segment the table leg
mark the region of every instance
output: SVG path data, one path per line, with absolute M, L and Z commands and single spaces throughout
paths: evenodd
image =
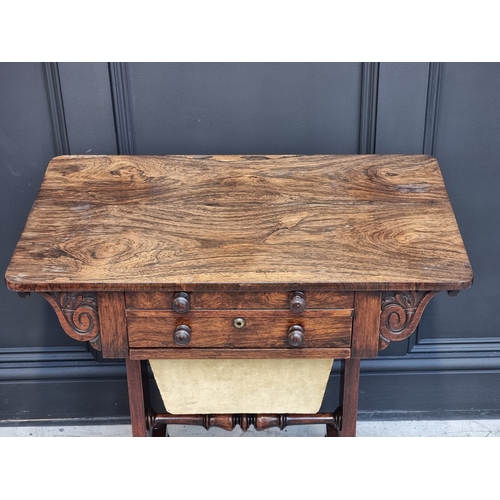
M 345 360 L 344 359 L 343 376 L 341 391 L 342 421 L 340 436 L 345 437 L 356 437 L 356 430 L 358 406 L 359 386 L 360 364 L 360 358 L 350 358 Z
M 326 426 L 326 437 L 339 437 L 339 435 L 340 435 L 338 430 L 334 425 L 328 424 Z
M 144 395 L 141 364 L 141 360 L 134 360 L 126 359 L 126 365 L 129 400 L 132 428 L 132 435 L 135 437 L 147 437 L 146 422 L 146 417 L 144 399 Z
M 152 431 L 152 437 L 169 437 L 167 430 L 167 426 L 165 425 L 157 427 L 155 427 Z

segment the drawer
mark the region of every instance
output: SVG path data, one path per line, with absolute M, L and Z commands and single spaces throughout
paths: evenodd
M 171 311 L 133 310 L 127 311 L 127 319 L 129 344 L 130 348 L 174 348 L 179 349 L 202 348 L 215 348 L 219 349 L 246 348 L 268 349 L 272 348 L 287 349 L 330 348 L 350 347 L 352 327 L 352 309 L 307 310 L 300 314 L 294 314 L 286 310 L 240 310 L 220 310 L 214 311 L 192 310 L 185 314 L 178 314 Z M 184 345 L 178 342 L 188 340 Z
M 289 309 L 291 292 L 252 292 L 230 291 L 224 292 L 196 291 L 187 293 L 189 304 L 191 310 L 200 310 L 253 309 L 257 310 L 272 309 Z M 313 309 L 349 309 L 353 307 L 354 299 L 354 292 L 306 291 L 303 295 L 306 310 Z M 127 309 L 167 310 L 172 310 L 175 292 L 127 292 L 125 296 Z

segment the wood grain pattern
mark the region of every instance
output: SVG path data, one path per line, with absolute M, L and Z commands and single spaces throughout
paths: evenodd
M 99 303 L 102 352 L 104 358 L 126 358 L 128 355 L 128 345 L 127 328 L 125 316 L 125 303 L 124 294 L 119 292 L 98 292 L 97 299 Z
M 141 361 L 127 358 L 126 361 L 127 380 L 132 429 L 133 437 L 147 437 L 146 418 L 146 413 L 144 397 L 143 383 Z
M 251 293 L 238 291 L 224 292 L 215 291 L 211 292 L 196 291 L 189 294 L 192 310 L 255 309 L 289 309 L 288 297 L 290 293 L 281 291 L 263 292 L 255 291 Z M 309 291 L 306 295 L 306 309 L 344 309 L 353 307 L 354 296 L 353 292 L 327 292 Z M 171 310 L 174 293 L 158 292 L 130 292 L 125 294 L 126 298 L 126 308 L 133 309 Z
M 352 356 L 362 358 L 377 357 L 379 346 L 380 322 L 380 318 L 381 296 L 380 292 L 356 292 L 355 301 L 355 316 L 353 322 L 352 349 Z
M 129 350 L 129 358 L 135 360 L 164 359 L 277 359 L 312 358 L 335 359 L 342 359 L 349 358 L 351 353 L 350 348 L 269 348 L 226 348 L 222 349 L 200 348 L 188 348 L 184 349 L 172 348 L 152 348 L 146 349 L 134 348 Z
M 240 316 L 245 319 L 246 324 L 244 328 L 238 329 L 233 326 L 233 319 L 240 315 L 234 311 L 193 311 L 187 314 L 180 314 L 172 312 L 142 311 L 129 311 L 127 319 L 130 348 L 152 348 L 161 347 L 182 349 L 199 348 L 289 348 L 287 341 L 288 328 L 296 324 L 303 326 L 305 333 L 305 342 L 300 348 L 322 347 L 351 347 L 352 310 L 345 310 L 307 311 L 298 315 L 294 315 L 288 311 L 245 311 Z M 185 346 L 180 346 L 174 343 L 173 336 L 175 329 L 179 325 L 188 325 L 191 329 L 191 341 Z
M 341 395 L 342 407 L 341 437 L 356 437 L 357 414 L 358 410 L 359 390 L 360 362 L 360 358 L 353 357 L 343 361 L 344 367 L 342 377 L 342 391 Z
M 6 273 L 7 287 L 17 291 L 103 290 L 108 291 L 240 289 L 330 290 L 451 290 L 468 287 L 472 280 L 472 272 L 436 159 L 428 156 L 382 155 L 322 156 L 234 156 L 216 157 L 64 156 L 53 159 L 48 168 L 40 191 Z

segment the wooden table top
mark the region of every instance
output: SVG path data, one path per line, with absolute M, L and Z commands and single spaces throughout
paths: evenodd
M 228 288 L 291 289 L 379 290 L 456 290 L 468 287 L 472 281 L 472 271 L 448 197 L 438 163 L 434 158 L 422 155 L 348 155 L 292 156 L 60 156 L 51 161 L 26 225 L 5 276 L 8 288 L 18 291 L 50 291 L 79 290 L 122 291 Z

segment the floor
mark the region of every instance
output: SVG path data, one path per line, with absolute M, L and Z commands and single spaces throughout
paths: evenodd
M 305 439 L 300 441 L 274 440 L 256 441 L 180 439 L 175 440 L 133 439 L 103 440 L 104 437 L 131 437 L 130 425 L 12 427 L 0 427 L 0 437 L 18 436 L 18 439 L 3 439 L 0 460 L 2 475 L 12 484 L 22 485 L 23 497 L 35 497 L 44 488 L 55 499 L 67 499 L 69 478 L 78 486 L 73 496 L 80 498 L 92 491 L 102 498 L 125 498 L 158 493 L 158 484 L 165 489 L 165 484 L 174 491 L 189 492 L 189 496 L 215 496 L 220 499 L 242 496 L 236 478 L 244 478 L 244 498 L 269 498 L 275 492 L 277 496 L 291 499 L 331 495 L 333 486 L 338 493 L 352 496 L 353 488 L 360 497 L 372 496 L 382 490 L 385 499 L 400 498 L 411 482 L 411 495 L 423 498 L 495 498 L 497 483 L 496 441 L 480 437 L 500 437 L 500 420 L 458 421 L 402 421 L 358 422 L 358 440 Z M 322 424 L 256 432 L 252 427 L 243 434 L 238 427 L 231 432 L 218 429 L 207 431 L 199 427 L 169 426 L 170 436 L 272 437 L 276 436 L 301 437 L 323 437 L 326 431 Z M 43 439 L 22 439 L 21 436 L 40 437 L 83 437 L 83 439 L 51 439 L 48 447 Z M 423 439 L 400 439 L 411 436 L 425 437 Z M 371 436 L 396 438 L 380 440 Z M 463 439 L 448 439 L 444 436 L 455 436 Z
M 453 421 L 384 421 L 358 422 L 357 431 L 358 437 L 500 437 L 500 420 L 455 420 Z M 56 426 L 34 427 L 0 427 L 0 437 L 131 437 L 131 425 L 112 425 L 90 426 Z M 317 425 L 290 427 L 281 432 L 278 428 L 258 432 L 251 428 L 243 433 L 239 427 L 230 432 L 215 428 L 208 431 L 201 427 L 175 425 L 169 427 L 169 436 L 174 437 L 305 437 L 323 437 L 325 433 L 325 426 Z

